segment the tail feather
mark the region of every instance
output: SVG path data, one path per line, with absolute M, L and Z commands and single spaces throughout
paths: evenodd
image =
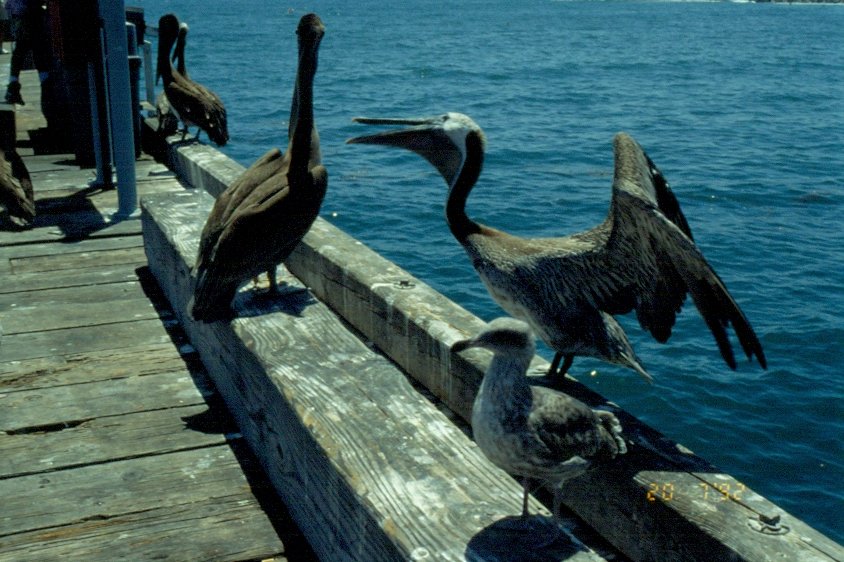
M 612 458 L 619 454 L 625 454 L 627 451 L 626 443 L 622 435 L 622 427 L 618 419 L 613 413 L 602 410 L 593 410 L 600 420 L 605 447 L 603 449 L 604 454 Z
M 198 272 L 194 294 L 188 305 L 188 309 L 191 316 L 195 321 L 210 322 L 230 320 L 235 316 L 231 306 L 237 287 L 212 271 L 204 269 Z

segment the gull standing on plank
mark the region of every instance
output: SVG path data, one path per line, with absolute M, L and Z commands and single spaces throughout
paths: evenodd
M 458 352 L 475 347 L 487 348 L 494 354 L 473 403 L 471 423 L 475 441 L 490 461 L 509 473 L 523 478 L 523 495 L 522 516 L 527 517 L 530 481 L 535 480 L 553 485 L 556 491 L 567 480 L 585 472 L 593 461 L 611 459 L 627 450 L 621 434 L 621 426 L 615 415 L 606 411 L 594 410 L 575 398 L 552 389 L 529 385 L 526 372 L 535 352 L 534 338 L 529 326 L 521 320 L 503 317 L 494 320 L 475 337 L 452 344 L 452 351 Z M 558 515 L 558 501 L 555 493 L 554 515 Z

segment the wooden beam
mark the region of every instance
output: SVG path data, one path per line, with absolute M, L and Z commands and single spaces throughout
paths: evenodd
M 774 560 L 817 561 L 844 560 L 844 548 L 686 449 L 625 412 L 616 410 L 631 444 L 629 453 L 608 471 L 585 475 L 566 488 L 566 504 L 626 555 L 638 560 Z M 459 337 L 478 332 L 481 320 L 320 218 L 286 264 L 314 294 L 465 420 L 489 357 L 479 350 L 467 360 L 450 354 L 449 345 Z M 170 150 L 183 180 L 216 195 L 223 190 L 232 171 L 231 163 L 226 163 L 223 171 L 205 170 L 196 162 L 178 162 L 192 154 Z M 606 399 L 570 378 L 563 390 L 594 406 L 607 405 Z M 533 365 L 536 372 L 544 372 L 548 363 L 538 357 Z M 205 165 L 216 166 L 222 159 L 204 157 Z M 162 276 L 187 275 L 187 271 L 162 272 Z M 199 225 L 205 221 L 201 213 L 191 218 Z M 535 377 L 536 384 L 549 384 L 541 377 Z
M 521 488 L 515 481 L 489 463 L 472 442 L 436 406 L 418 392 L 392 362 L 363 343 L 333 312 L 302 289 L 271 299 L 248 286 L 234 299 L 239 318 L 230 323 L 197 324 L 184 312 L 195 282 L 190 273 L 197 249 L 200 230 L 214 200 L 204 192 L 198 192 L 150 196 L 142 200 L 142 223 L 150 266 L 244 435 L 317 554 L 325 560 L 468 559 L 514 560 L 537 541 L 534 533 L 510 534 L 500 521 L 520 511 Z M 535 518 L 539 528 L 558 535 L 547 547 L 550 560 L 603 560 L 598 554 L 554 527 L 544 514 Z M 500 557 L 507 540 L 514 540 L 508 556 Z M 532 512 L 548 513 L 538 502 L 532 501 Z M 294 289 L 302 286 L 286 274 Z

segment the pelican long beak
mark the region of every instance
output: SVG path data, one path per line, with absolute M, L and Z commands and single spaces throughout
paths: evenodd
M 357 117 L 353 118 L 353 122 L 368 125 L 408 126 L 408 128 L 386 131 L 370 135 L 362 135 L 346 140 L 350 144 L 373 144 L 395 146 L 415 151 L 414 144 L 420 143 L 438 130 L 442 130 L 443 116 L 434 117 L 408 118 L 379 118 Z
M 445 130 L 444 125 L 447 119 L 446 115 L 416 118 L 378 118 L 356 117 L 353 122 L 369 125 L 381 125 L 406 126 L 406 128 L 386 131 L 369 135 L 358 136 L 347 140 L 347 144 L 369 144 L 399 147 L 415 152 L 433 164 L 450 186 L 462 166 L 463 156 L 461 148 L 457 146 Z

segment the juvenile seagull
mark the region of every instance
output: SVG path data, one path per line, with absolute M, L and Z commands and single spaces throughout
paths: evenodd
M 453 235 L 462 245 L 493 299 L 508 313 L 527 322 L 541 339 L 556 353 L 548 374 L 566 373 L 576 355 L 590 356 L 631 368 L 648 381 L 652 380 L 633 350 L 627 336 L 613 316 L 635 310 L 640 324 L 660 343 L 666 342 L 688 292 L 712 333 L 725 362 L 734 370 L 737 366 L 726 328 L 731 323 L 748 359 L 755 355 L 763 369 L 767 366 L 762 347 L 744 314 L 695 244 L 688 225 L 664 176 L 631 136 L 621 132 L 614 137 L 615 168 L 610 209 L 606 220 L 592 229 L 564 237 L 526 239 L 475 222 L 466 215 L 465 203 L 482 170 L 486 136 L 470 117 L 457 113 L 412 119 L 355 118 L 356 123 L 411 126 L 407 128 L 353 138 L 346 142 L 396 146 L 416 152 L 436 167 L 449 186 L 445 217 Z
M 230 319 L 232 314 L 230 304 L 239 286 L 263 272 L 268 273 L 272 292 L 277 290 L 275 268 L 287 258 L 315 221 L 326 192 L 328 180 L 326 168 L 321 164 L 321 155 L 313 111 L 313 81 L 317 69 L 318 49 L 326 28 L 316 14 L 302 16 L 297 29 L 299 53 L 298 66 L 292 104 L 287 149 L 284 155 L 275 147 L 255 162 L 217 198 L 202 231 L 195 269 L 197 282 L 189 308 L 194 319 L 207 322 Z
M 530 481 L 535 480 L 553 485 L 556 491 L 567 480 L 585 472 L 593 460 L 608 460 L 626 452 L 626 446 L 621 434 L 621 426 L 616 416 L 609 412 L 592 409 L 582 402 L 561 392 L 546 388 L 529 385 L 525 374 L 535 353 L 534 336 L 526 323 L 512 318 L 504 317 L 494 320 L 474 338 L 456 342 L 452 347 L 453 353 L 476 347 L 486 348 L 494 354 L 480 386 L 473 405 L 471 423 L 475 441 L 490 461 L 507 472 L 523 478 L 523 494 L 522 517 L 527 516 Z M 557 516 L 558 501 L 555 493 L 554 511 Z
M 187 135 L 188 125 L 195 125 L 206 132 L 211 141 L 220 146 L 225 145 L 229 138 L 227 127 L 227 113 L 224 105 L 218 96 L 205 87 L 173 68 L 170 59 L 170 54 L 180 32 L 180 23 L 174 14 L 166 14 L 159 19 L 159 38 L 157 60 L 157 73 L 163 79 L 165 94 L 171 108 L 175 110 L 185 127 L 183 138 Z M 184 66 L 184 56 L 182 48 L 181 66 Z

